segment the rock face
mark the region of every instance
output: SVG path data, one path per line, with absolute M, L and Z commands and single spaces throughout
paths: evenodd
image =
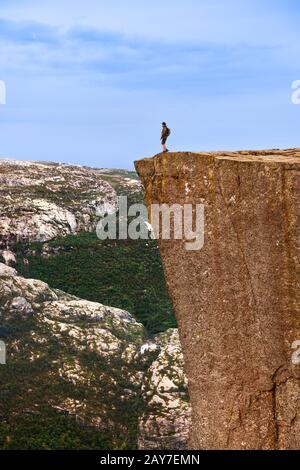
M 50 163 L 43 163 L 25 162 L 10 160 L 0 160 L 0 248 L 10 247 L 17 242 L 47 241 L 57 237 L 82 231 L 90 231 L 94 230 L 100 218 L 107 212 L 113 212 L 117 204 L 117 193 L 128 193 L 132 194 L 141 192 L 141 186 L 139 181 L 130 177 L 130 172 L 94 169 L 78 166 Z
M 159 353 L 146 372 L 142 388 L 143 398 L 146 404 L 145 411 L 139 421 L 139 448 L 143 450 L 154 449 L 163 450 L 170 449 L 181 450 L 187 448 L 189 427 L 190 425 L 190 408 L 187 391 L 187 381 L 183 371 L 183 357 L 178 333 L 178 329 L 171 329 L 166 332 L 156 336 L 155 341 L 159 349 Z
M 19 421 L 28 416 L 37 416 L 37 422 L 44 420 L 46 424 L 54 412 L 76 420 L 77 425 L 96 429 L 105 436 L 104 448 L 134 448 L 139 440 L 141 448 L 176 448 L 178 441 L 181 447 L 187 445 L 188 410 L 187 397 L 182 369 L 182 357 L 176 329 L 147 341 L 144 327 L 126 311 L 79 299 L 63 292 L 51 289 L 41 281 L 23 278 L 12 268 L 0 263 L 0 339 L 4 336 L 7 352 L 6 365 L 0 367 L 0 426 L 4 421 L 17 430 Z M 154 397 L 160 397 L 161 402 L 157 403 L 158 417 L 154 416 Z M 154 426 L 153 422 L 160 424 L 160 430 Z M 147 403 L 152 396 L 153 403 Z M 34 436 L 35 447 L 38 438 Z
M 232 153 L 170 153 L 136 162 L 136 168 L 144 184 L 148 203 L 205 204 L 205 245 L 200 251 L 187 251 L 183 240 L 159 240 L 168 286 L 178 320 L 185 361 L 192 407 L 192 424 L 189 447 L 196 449 L 300 449 L 300 363 L 296 349 L 300 336 L 300 149 L 281 151 L 248 151 Z

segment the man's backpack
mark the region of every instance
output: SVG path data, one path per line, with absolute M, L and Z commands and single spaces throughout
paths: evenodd
M 171 129 L 167 128 L 167 136 L 168 138 L 171 134 Z

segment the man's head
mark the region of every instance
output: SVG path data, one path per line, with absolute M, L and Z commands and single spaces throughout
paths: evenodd
M 163 122 L 162 125 L 163 127 L 167 127 L 167 126 L 166 122 Z

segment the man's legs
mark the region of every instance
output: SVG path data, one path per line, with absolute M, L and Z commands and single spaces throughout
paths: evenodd
M 166 143 L 164 143 L 162 144 L 163 150 L 163 152 L 168 152 L 167 146 Z

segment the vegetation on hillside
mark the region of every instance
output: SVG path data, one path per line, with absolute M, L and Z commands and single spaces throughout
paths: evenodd
M 0 450 L 26 450 L 109 449 L 115 450 L 128 449 L 135 449 L 137 445 L 138 419 L 140 409 L 142 405 L 138 389 L 126 377 L 137 372 L 132 364 L 128 364 L 123 358 L 121 354 L 110 357 L 102 357 L 98 354 L 87 349 L 80 351 L 74 344 L 74 339 L 68 335 L 57 338 L 47 324 L 39 319 L 37 314 L 21 320 L 12 316 L 6 320 L 8 353 L 9 361 L 0 370 Z M 72 366 L 76 360 L 83 372 L 82 383 L 75 383 L 59 371 Z M 83 412 L 85 420 L 80 419 L 78 415 L 64 411 L 64 403 L 70 401 L 84 404 Z M 91 426 L 92 419 L 101 415 L 101 426 Z M 126 399 L 120 399 L 125 386 L 131 392 Z M 86 386 L 86 374 L 88 374 L 90 385 Z M 35 339 L 40 338 L 41 344 Z
M 93 301 L 127 310 L 143 323 L 149 333 L 155 334 L 177 326 L 170 300 L 167 293 L 161 260 L 156 240 L 99 241 L 94 233 L 83 233 L 78 235 L 55 240 L 46 244 L 38 243 L 18 247 L 18 271 L 25 277 L 37 278 L 46 282 L 52 287 L 68 292 L 81 298 Z M 28 265 L 23 265 L 23 258 L 30 260 Z M 51 254 L 45 257 L 45 251 Z
M 108 362 L 93 353 L 74 350 L 71 337 L 58 338 L 41 323 L 37 314 L 23 322 L 11 320 L 0 323 L 0 336 L 7 338 L 9 361 L 1 370 L 0 411 L 0 449 L 137 449 L 138 421 L 145 404 L 139 389 L 122 379 L 125 370 L 129 377 L 136 372 L 122 357 L 116 357 Z M 85 299 L 129 311 L 146 328 L 148 337 L 177 326 L 172 306 L 168 296 L 157 242 L 153 240 L 100 241 L 94 233 L 81 233 L 43 243 L 21 244 L 13 247 L 17 257 L 17 271 L 24 277 L 42 280 L 54 288 Z M 132 185 L 131 179 L 137 180 L 136 172 L 116 171 L 103 171 L 101 178 L 112 186 L 119 196 L 128 196 L 128 204 L 142 202 L 143 192 Z M 61 376 L 59 370 L 72 365 L 75 359 L 92 379 L 91 386 L 79 385 Z M 83 403 L 89 403 L 90 410 L 83 422 L 78 415 L 64 413 L 63 404 L 70 399 Z M 51 201 L 66 204 L 79 198 L 64 187 L 58 190 L 52 182 Z M 33 193 L 45 199 L 45 187 L 29 188 L 29 195 Z M 93 416 L 101 416 L 101 426 L 90 426 Z M 38 347 L 33 337 L 33 334 L 47 339 Z M 81 319 L 77 325 L 83 329 L 86 323 Z M 12 345 L 23 354 L 13 354 Z M 128 392 L 124 399 L 120 399 L 124 389 Z M 81 198 L 85 195 L 81 189 Z

